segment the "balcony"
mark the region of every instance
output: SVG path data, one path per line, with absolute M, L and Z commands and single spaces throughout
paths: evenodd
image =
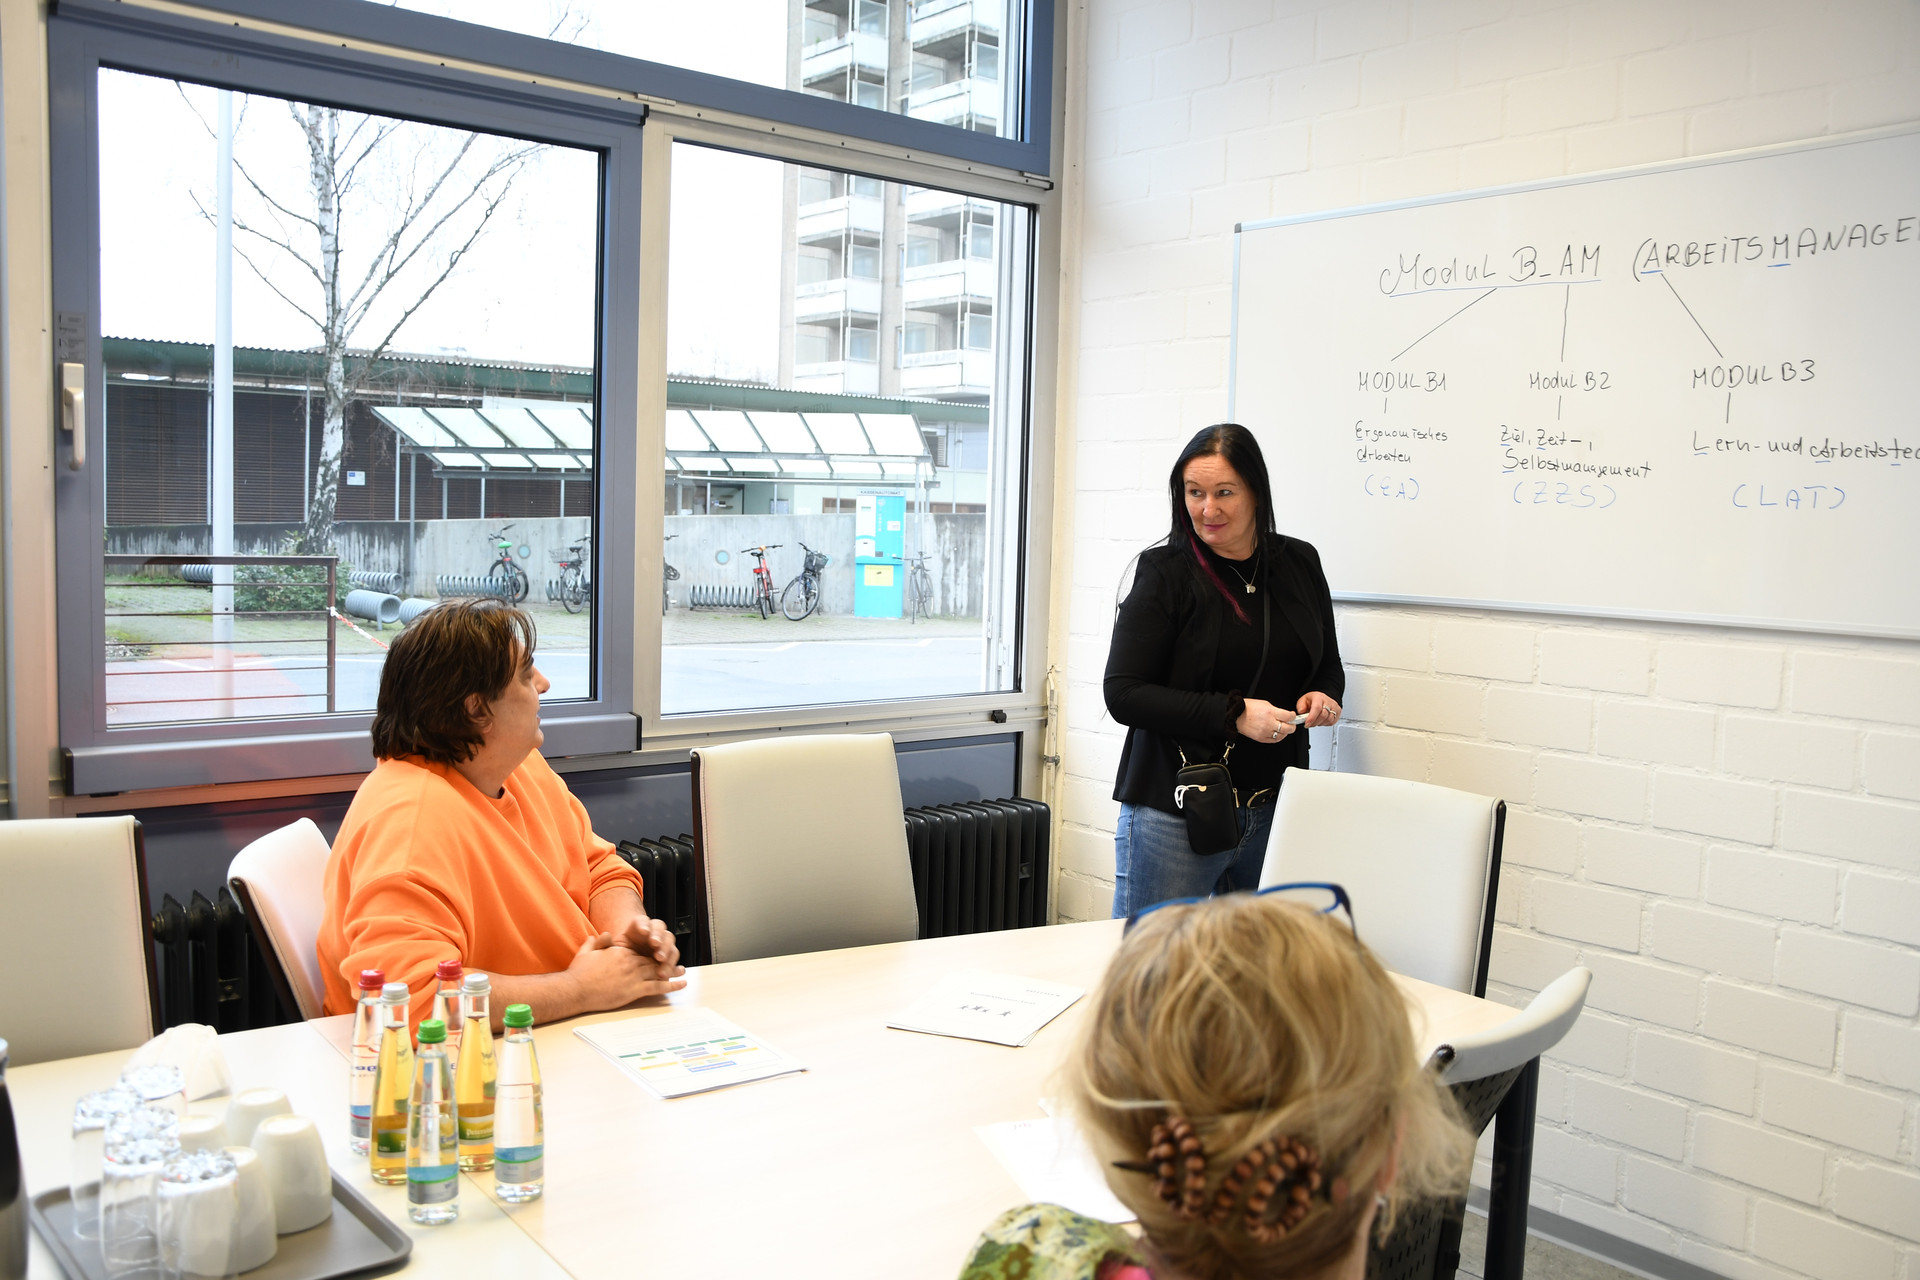
M 979 198 L 931 188 L 908 189 L 904 197 L 905 216 L 909 223 L 927 222 L 942 219 L 951 220 L 950 225 L 958 226 L 958 215 L 969 209 L 990 221 L 998 208 L 994 202 Z
M 812 45 L 803 51 L 801 74 L 803 84 L 810 85 L 819 80 L 837 76 L 844 77 L 849 68 L 855 66 L 884 81 L 887 70 L 887 39 L 883 36 L 855 32 L 834 40 Z
M 997 294 L 998 272 L 993 261 L 967 258 L 906 268 L 903 281 L 904 304 L 908 310 L 934 309 L 944 305 L 951 306 L 964 296 L 991 303 Z
M 909 93 L 907 101 L 907 114 L 914 118 L 943 124 L 997 131 L 1004 93 L 1000 81 L 977 78 L 963 78 L 933 88 Z
M 831 199 L 803 204 L 799 207 L 797 237 L 802 242 L 833 237 L 851 231 L 866 233 L 876 237 L 881 236 L 884 222 L 883 201 L 874 197 L 843 196 Z
M 993 352 L 966 348 L 904 355 L 901 361 L 901 392 L 906 395 L 951 398 L 984 399 L 991 394 L 993 377 Z
M 998 37 L 1002 29 L 1005 4 L 972 0 L 928 0 L 914 5 L 910 20 L 910 36 L 916 48 L 966 32 L 970 28 Z
M 838 319 L 849 314 L 878 318 L 880 307 L 880 282 L 876 280 L 843 278 L 801 285 L 796 289 L 795 318 L 796 323 L 814 323 Z
M 820 363 L 796 364 L 794 370 L 794 390 L 801 391 L 871 395 L 879 393 L 878 363 L 858 361 L 837 361 Z

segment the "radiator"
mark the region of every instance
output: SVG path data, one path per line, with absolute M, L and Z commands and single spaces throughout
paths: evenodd
M 907 809 L 906 818 L 909 850 L 920 917 L 920 936 L 926 938 L 1045 925 L 1048 918 L 1047 898 L 1050 821 L 1049 807 L 1040 801 L 1016 798 Z
M 196 889 L 185 908 L 169 893 L 151 919 L 163 1027 L 192 1022 L 211 1026 L 221 1033 L 277 1024 L 293 1019 L 281 1006 L 251 936 L 246 919 L 229 889 L 222 885 L 212 901 Z
M 673 931 L 684 964 L 697 964 L 695 917 L 694 852 L 692 837 L 684 833 L 680 836 L 620 842 L 616 849 L 619 855 L 641 875 L 645 910 L 650 917 L 666 922 Z
M 919 919 L 919 937 L 928 938 L 1044 925 L 1048 918 L 1047 892 L 1051 813 L 1045 803 L 1024 799 L 1004 799 L 907 809 L 904 818 Z M 692 836 L 621 841 L 617 852 L 642 875 L 645 907 L 649 915 L 669 923 L 686 964 L 698 963 L 701 931 L 697 928 Z

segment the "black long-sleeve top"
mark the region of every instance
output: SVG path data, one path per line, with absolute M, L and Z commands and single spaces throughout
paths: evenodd
M 1237 595 L 1248 620 L 1241 622 L 1186 548 L 1162 545 L 1144 552 L 1114 628 L 1104 682 L 1105 702 L 1114 719 L 1128 727 L 1113 798 L 1174 813 L 1174 776 L 1180 766 L 1177 743 L 1191 761 L 1217 759 L 1226 742 L 1236 743 L 1228 762 L 1236 790 L 1244 797 L 1278 786 L 1285 768 L 1308 766 L 1308 734 L 1299 730 L 1276 744 L 1242 739 L 1232 727 L 1249 696 L 1292 709 L 1306 692 L 1319 691 L 1340 702 L 1344 694 L 1344 672 L 1338 649 L 1329 589 L 1314 547 L 1298 539 L 1270 533 L 1262 539 L 1255 594 L 1246 594 L 1233 569 L 1248 575 L 1253 563 L 1212 560 L 1217 574 Z M 1269 593 L 1272 612 L 1268 659 L 1256 689 L 1242 689 L 1260 659 L 1261 593 Z

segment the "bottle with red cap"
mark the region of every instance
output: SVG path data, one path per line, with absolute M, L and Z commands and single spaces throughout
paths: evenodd
M 370 1141 L 372 1102 L 381 1028 L 380 999 L 385 979 L 384 970 L 367 968 L 360 973 L 350 1065 L 350 1148 L 356 1154 L 368 1154 Z
M 439 962 L 436 972 L 437 985 L 430 1016 L 443 1022 L 445 1029 L 445 1049 L 450 1063 L 457 1061 L 462 1025 L 460 994 L 464 970 L 460 959 L 450 959 Z

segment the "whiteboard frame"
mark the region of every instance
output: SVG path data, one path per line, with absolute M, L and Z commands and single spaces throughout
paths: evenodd
M 1227 421 L 1237 421 L 1236 413 L 1241 280 L 1241 237 L 1247 232 L 1362 215 L 1459 202 L 1737 162 L 1886 139 L 1920 133 L 1920 119 L 1865 130 L 1699 156 L 1525 182 L 1236 223 L 1233 234 L 1228 365 Z M 1331 597 L 1342 602 L 1413 605 L 1583 618 L 1606 618 L 1659 623 L 1885 639 L 1920 639 L 1920 629 L 1758 618 L 1748 615 L 1726 615 L 1603 608 L 1481 599 L 1339 591 L 1333 590 Z

